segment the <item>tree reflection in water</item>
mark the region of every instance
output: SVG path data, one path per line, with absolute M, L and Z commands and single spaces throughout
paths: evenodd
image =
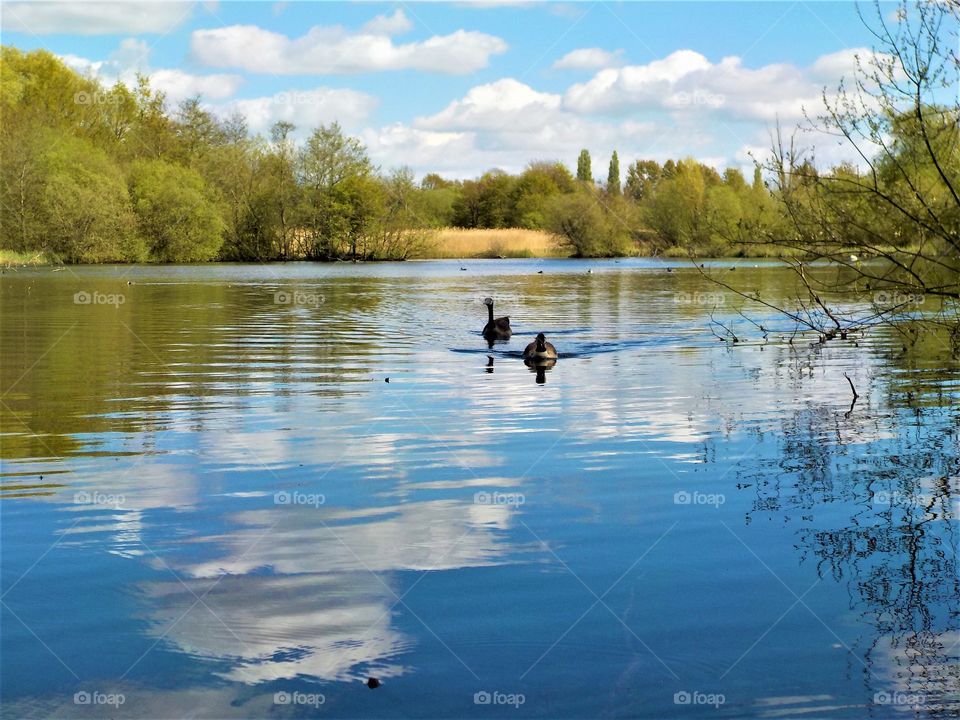
M 795 533 L 801 563 L 815 562 L 818 574 L 845 585 L 863 631 L 850 651 L 860 661 L 864 684 L 877 705 L 904 698 L 919 701 L 914 710 L 931 717 L 956 717 L 960 706 L 960 578 L 958 571 L 958 499 L 960 495 L 960 413 L 948 390 L 956 378 L 943 372 L 935 383 L 929 373 L 910 373 L 911 378 L 923 376 L 923 387 L 894 373 L 885 386 L 887 397 L 870 407 L 859 403 L 853 413 L 844 414 L 836 403 L 817 400 L 782 417 L 777 451 L 740 473 L 741 485 L 755 489 L 756 498 L 745 521 L 778 515 L 785 522 L 801 520 L 808 526 Z

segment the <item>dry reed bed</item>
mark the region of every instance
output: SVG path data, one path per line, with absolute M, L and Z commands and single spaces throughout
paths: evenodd
M 543 231 L 513 228 L 495 229 L 472 229 L 444 228 L 434 232 L 427 246 L 420 257 L 441 258 L 552 257 L 562 257 L 570 254 L 560 244 L 555 236 Z

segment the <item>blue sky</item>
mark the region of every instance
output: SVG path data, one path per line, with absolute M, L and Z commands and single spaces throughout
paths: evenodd
M 852 71 L 852 53 L 870 45 L 870 36 L 850 2 L 416 3 L 315 2 L 83 3 L 9 3 L 4 6 L 3 42 L 23 49 L 48 48 L 78 69 L 109 81 L 130 79 L 137 69 L 148 73 L 173 102 L 196 93 L 218 114 L 239 110 L 250 117 L 252 129 L 263 132 L 276 119 L 292 120 L 303 134 L 318 123 L 336 119 L 366 142 L 374 159 L 384 167 L 407 164 L 420 174 L 434 169 L 448 175 L 470 176 L 494 166 L 516 171 L 532 159 L 560 159 L 572 166 L 580 147 L 587 147 L 602 161 L 615 148 L 623 159 L 693 156 L 717 166 L 749 165 L 749 151 L 760 152 L 777 117 L 788 128 L 800 120 L 802 106 L 815 112 L 818 93 Z

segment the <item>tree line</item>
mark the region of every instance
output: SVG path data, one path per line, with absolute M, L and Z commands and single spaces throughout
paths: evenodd
M 819 171 L 810 160 L 789 156 L 748 178 L 736 167 L 718 171 L 693 159 L 631 161 L 622 175 L 617 151 L 610 156 L 605 182 L 596 181 L 589 151 L 580 150 L 574 174 L 560 161 L 533 161 L 518 175 L 492 169 L 476 179 L 450 180 L 431 172 L 418 183 L 408 167 L 385 172 L 374 166 L 363 144 L 335 123 L 315 128 L 298 143 L 294 125 L 278 121 L 266 136 L 251 133 L 243 116 L 217 117 L 194 98 L 173 107 L 141 76 L 133 88 L 118 82 L 109 88 L 72 70 L 50 52 L 2 47 L 0 95 L 4 120 L 0 133 L 0 248 L 22 252 L 42 252 L 65 262 L 195 262 L 215 260 L 361 259 L 403 259 L 430 251 L 431 231 L 441 227 L 538 229 L 553 233 L 572 255 L 587 257 L 639 254 L 699 255 L 703 256 L 823 253 L 811 237 L 829 206 L 834 250 L 860 241 L 867 225 L 886 222 L 862 196 L 847 191 L 863 171 L 849 164 Z M 881 190 L 911 203 L 911 167 L 921 185 L 956 172 L 956 116 L 939 111 L 927 115 L 950 126 L 942 133 L 946 159 L 939 169 L 925 162 L 915 119 L 893 117 L 886 140 L 893 157 L 876 181 Z M 917 239 L 907 226 L 884 235 L 884 243 L 909 245 Z M 955 228 L 948 206 L 943 226 Z
M 534 228 L 555 233 L 574 255 L 589 256 L 653 253 L 682 248 L 731 250 L 722 233 L 772 200 L 759 178 L 748 184 L 737 169 L 723 174 L 690 159 L 663 164 L 640 160 L 627 167 L 625 187 L 621 188 L 619 161 L 614 152 L 606 184 L 593 181 L 588 151 L 581 152 L 575 177 L 560 161 L 535 161 L 516 176 L 494 169 L 474 180 L 454 181 L 429 173 L 418 183 L 407 167 L 383 173 L 375 167 L 360 140 L 346 135 L 337 123 L 315 128 L 298 144 L 293 124 L 278 121 L 266 137 L 251 133 L 243 116 L 219 117 L 205 109 L 197 97 L 171 108 L 144 76 L 132 88 L 119 82 L 109 88 L 72 70 L 51 53 L 3 47 L 0 89 L 4 121 L 0 135 L 0 219 L 3 249 L 45 253 L 64 262 L 197 262 L 201 261 L 366 258 L 402 259 L 425 251 L 433 228 Z

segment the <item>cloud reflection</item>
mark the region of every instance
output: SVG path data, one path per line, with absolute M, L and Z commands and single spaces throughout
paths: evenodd
M 198 562 L 169 561 L 182 580 L 146 584 L 145 591 L 153 604 L 151 633 L 166 638 L 188 654 L 229 661 L 233 667 L 217 674 L 234 681 L 255 683 L 304 675 L 337 682 L 359 678 L 374 669 L 380 677 L 398 676 L 408 669 L 396 659 L 410 648 L 412 640 L 392 626 L 394 615 L 404 612 L 396 600 L 405 592 L 396 571 L 436 571 L 503 564 L 509 547 L 498 533 L 511 527 L 511 508 L 500 505 L 477 505 L 448 499 L 357 510 L 290 506 L 242 512 L 229 517 L 236 529 L 223 536 L 208 539 L 222 551 L 218 556 Z

